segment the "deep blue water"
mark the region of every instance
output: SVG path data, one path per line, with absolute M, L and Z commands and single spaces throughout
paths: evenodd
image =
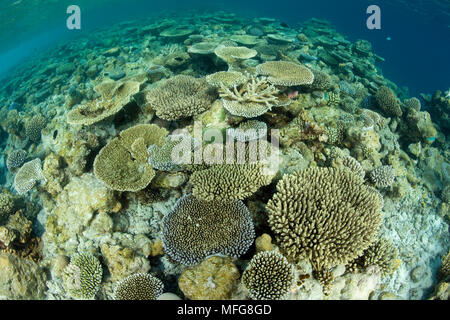
M 65 23 L 67 13 L 57 14 L 44 25 L 39 25 L 28 39 L 20 40 L 16 47 L 0 50 L 0 76 L 7 74 L 9 69 L 34 52 L 51 46 L 55 41 L 85 34 L 98 27 L 115 23 L 121 20 L 136 19 L 151 16 L 165 10 L 174 10 L 182 12 L 189 9 L 220 9 L 248 16 L 262 16 L 278 18 L 293 27 L 312 17 L 327 19 L 334 24 L 339 32 L 347 36 L 348 40 L 367 39 L 373 44 L 373 51 L 387 60 L 380 66 L 385 76 L 400 86 L 408 86 L 411 94 L 417 96 L 420 92 L 429 93 L 438 89 L 445 90 L 450 87 L 450 66 L 449 62 L 450 52 L 450 17 L 442 13 L 435 1 L 410 1 L 412 6 L 419 2 L 421 7 L 416 6 L 414 10 L 405 7 L 400 1 L 332 0 L 316 0 L 312 1 L 292 0 L 235 0 L 219 1 L 197 0 L 189 1 L 159 0 L 133 0 L 117 2 L 111 5 L 88 11 L 82 11 L 82 31 L 67 31 Z M 366 9 L 371 3 L 381 7 L 381 30 L 367 30 L 366 25 Z M 77 1 L 63 1 L 58 3 L 77 4 Z M 445 0 L 441 3 L 450 5 L 450 1 Z

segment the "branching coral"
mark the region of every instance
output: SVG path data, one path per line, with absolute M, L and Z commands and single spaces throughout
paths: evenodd
M 285 175 L 277 186 L 277 192 L 266 205 L 269 215 L 269 224 L 281 249 L 285 251 L 289 259 L 296 263 L 303 259 L 309 260 L 316 270 L 324 270 L 349 261 L 361 255 L 363 251 L 374 241 L 382 219 L 381 213 L 382 201 L 378 194 L 373 192 L 365 186 L 361 177 L 354 174 L 349 170 L 342 170 L 331 168 L 312 168 Z
M 313 84 L 314 78 L 314 73 L 306 67 L 292 62 L 282 61 L 270 61 L 259 65 L 255 68 L 258 75 L 268 76 L 267 81 L 274 85 L 283 86 L 287 86 L 308 85 Z
M 193 265 L 197 264 L 210 255 L 222 255 L 234 257 L 238 257 L 245 253 L 253 242 L 255 236 L 253 224 L 250 213 L 242 201 L 201 201 L 190 195 L 184 195 L 176 204 L 170 213 L 164 216 L 163 220 L 162 239 L 164 250 L 171 258 L 185 265 Z
M 144 105 L 149 107 L 155 110 L 158 117 L 167 120 L 175 120 L 188 117 L 199 114 L 209 109 L 214 101 L 217 97 L 217 89 L 211 86 L 203 79 L 198 79 L 190 76 L 182 75 L 178 75 L 169 79 L 156 88 L 151 90 L 146 93 Z
M 239 87 L 239 88 L 235 86 L 231 89 L 222 84 L 219 91 L 219 94 L 222 99 L 223 107 L 233 115 L 246 117 L 247 118 L 253 118 L 261 115 L 269 111 L 272 107 L 280 104 L 279 97 L 278 99 L 279 90 L 272 85 L 271 85 L 263 78 L 258 78 L 251 76 L 250 80 Z
M 264 169 L 264 165 L 259 162 L 254 164 L 228 164 L 216 165 L 204 170 L 197 171 L 192 174 L 189 182 L 193 185 L 193 193 L 196 198 L 203 200 L 242 200 L 250 196 L 254 193 L 261 187 L 267 185 L 272 181 L 273 175 Z
M 14 181 L 14 186 L 16 190 L 19 194 L 23 194 L 27 192 L 33 188 L 37 181 L 43 180 L 46 183 L 46 179 L 42 171 L 41 159 L 37 158 L 24 164 L 19 170 L 15 176 Z
M 85 300 L 94 298 L 100 286 L 103 272 L 102 267 L 98 259 L 90 253 L 78 253 L 71 257 L 70 263 L 64 270 L 63 277 L 65 290 L 74 298 Z
M 119 191 L 138 191 L 146 187 L 154 177 L 155 173 L 153 169 L 148 163 L 147 148 L 152 144 L 162 145 L 167 134 L 167 130 L 156 125 L 152 124 L 140 124 L 125 130 L 120 133 L 120 137 L 114 139 L 101 149 L 94 162 L 94 172 L 96 177 L 103 182 L 110 188 Z
M 284 298 L 295 285 L 296 278 L 294 266 L 290 264 L 284 256 L 274 251 L 263 251 L 254 256 L 242 276 L 242 282 L 249 292 L 250 298 L 257 300 L 279 300 Z
M 162 281 L 155 277 L 149 274 L 142 273 L 139 273 L 128 276 L 117 284 L 114 294 L 114 300 L 154 300 L 163 293 L 163 285 Z
M 392 185 L 394 181 L 396 176 L 395 171 L 393 167 L 389 165 L 385 165 L 375 169 L 370 172 L 369 176 L 372 182 L 378 187 L 388 187 Z
M 74 125 L 91 125 L 117 113 L 128 103 L 129 103 L 132 95 L 136 94 L 139 90 L 140 83 L 136 81 L 117 82 L 111 81 L 106 81 L 93 88 L 101 97 L 93 100 L 70 111 L 67 115 L 67 123 Z
M 398 250 L 391 241 L 384 239 L 379 239 L 369 246 L 364 252 L 362 256 L 358 258 L 354 261 L 350 263 L 354 268 L 359 269 L 365 269 L 371 266 L 375 265 L 379 267 L 382 275 L 384 277 L 388 276 L 394 272 L 399 265 L 398 254 Z

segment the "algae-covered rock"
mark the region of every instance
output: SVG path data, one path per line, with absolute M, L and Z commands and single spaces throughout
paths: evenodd
M 42 299 L 44 296 L 44 292 L 46 289 L 45 280 L 46 280 L 44 272 L 39 265 L 27 259 L 20 258 L 14 255 L 4 253 L 0 253 L 0 299 L 23 299 L 27 300 L 32 299 Z
M 133 249 L 129 248 L 121 248 L 120 246 L 104 244 L 101 247 L 101 251 L 108 269 L 112 276 L 113 280 L 120 280 L 126 278 L 126 277 L 136 273 L 147 273 L 150 269 L 150 264 L 148 260 L 144 257 L 137 254 Z
M 231 293 L 239 278 L 239 272 L 236 266 L 229 259 L 221 257 L 210 257 L 197 266 L 185 270 L 181 275 L 178 281 L 179 287 L 186 297 L 192 300 L 219 300 L 230 299 Z

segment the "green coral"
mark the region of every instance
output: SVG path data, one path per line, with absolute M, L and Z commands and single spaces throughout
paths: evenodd
M 248 291 L 251 298 L 257 300 L 279 300 L 284 298 L 288 295 L 290 290 L 294 287 L 296 279 L 295 270 L 294 266 L 282 255 L 274 251 L 263 251 L 254 256 L 245 270 L 242 276 L 242 283 Z
M 210 255 L 222 255 L 234 257 L 238 257 L 245 253 L 253 242 L 255 236 L 253 224 L 250 213 L 242 201 L 238 200 L 232 201 L 201 201 L 190 195 L 186 195 L 179 199 L 172 211 L 163 217 L 162 240 L 164 250 L 171 258 L 185 265 L 196 265 Z
M 156 300 L 163 292 L 163 285 L 162 281 L 155 277 L 149 274 L 143 273 L 139 273 L 128 276 L 117 284 L 114 294 L 114 300 Z
M 349 170 L 329 168 L 312 168 L 284 175 L 282 179 L 277 185 L 277 191 L 266 206 L 269 217 L 268 222 L 275 235 L 276 240 L 280 247 L 294 263 L 305 259 L 311 262 L 315 270 L 325 270 L 358 257 L 374 241 L 382 220 L 381 210 L 382 206 L 382 200 L 378 193 L 374 192 L 363 184 L 364 180 Z
M 105 183 L 109 188 L 119 191 L 138 191 L 146 187 L 154 177 L 155 173 L 153 169 L 148 163 L 147 148 L 152 144 L 162 145 L 167 134 L 167 130 L 156 125 L 152 124 L 140 124 L 125 130 L 120 133 L 120 137 L 114 139 L 101 149 L 94 162 L 94 173 L 97 178 Z
M 103 275 L 102 267 L 98 259 L 90 253 L 78 253 L 71 257 L 70 264 L 64 269 L 63 274 L 64 286 L 69 295 L 74 298 L 84 300 L 93 299 L 98 291 L 102 280 L 102 273 Z

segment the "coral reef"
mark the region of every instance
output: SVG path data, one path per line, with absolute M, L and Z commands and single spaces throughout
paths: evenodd
M 23 194 L 31 190 L 35 186 L 36 182 L 43 180 L 46 183 L 46 179 L 42 171 L 41 159 L 37 158 L 30 161 L 22 165 L 22 166 L 19 170 L 15 176 L 14 181 L 14 186 L 16 190 L 19 194 Z
M 291 62 L 281 61 L 270 61 L 264 63 L 257 66 L 256 71 L 258 75 L 267 76 L 267 81 L 273 85 L 284 86 L 293 86 L 313 84 L 314 78 L 314 74 L 306 67 L 302 65 L 296 64 Z

